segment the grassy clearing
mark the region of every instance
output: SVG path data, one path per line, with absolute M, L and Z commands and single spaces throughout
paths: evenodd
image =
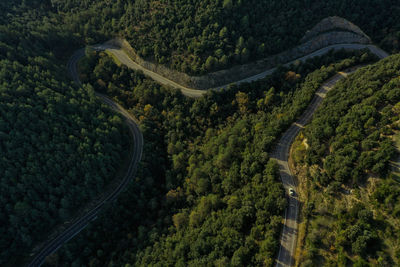
M 104 52 L 113 59 L 116 64 L 120 67 L 122 64 L 120 60 L 112 53 L 108 50 L 105 50 Z
M 309 204 L 309 191 L 305 189 L 309 186 L 309 184 L 306 179 L 306 175 L 300 170 L 296 169 L 294 163 L 300 159 L 304 157 L 304 154 L 307 148 L 307 145 L 304 139 L 304 137 L 301 132 L 296 138 L 291 147 L 290 151 L 289 162 L 289 166 L 293 175 L 295 175 L 298 181 L 298 185 L 297 192 L 300 203 L 300 209 L 298 227 L 298 235 L 295 256 L 295 266 L 299 266 L 301 260 L 304 256 L 305 251 L 304 250 L 305 242 L 308 231 L 309 221 L 309 216 L 304 212 L 304 208 Z
M 391 162 L 391 166 L 392 170 L 391 175 L 392 173 L 392 178 L 398 182 L 400 182 L 400 157 L 397 158 L 397 159 Z M 399 155 L 400 155 L 400 132 L 397 132 L 393 137 L 395 147 Z
M 296 139 L 291 147 L 289 164 L 292 171 L 297 177 L 299 185 L 297 189 L 302 206 L 300 216 L 297 249 L 295 257 L 296 261 L 296 266 L 321 266 L 325 265 L 330 266 L 350 266 L 355 263 L 359 258 L 352 253 L 344 251 L 340 248 L 340 228 L 341 214 L 349 213 L 355 205 L 362 204 L 369 210 L 372 211 L 377 222 L 381 222 L 382 226 L 377 229 L 377 233 L 381 238 L 383 250 L 388 255 L 395 259 L 399 243 L 393 238 L 394 234 L 394 229 L 399 229 L 398 220 L 394 218 L 385 212 L 376 209 L 372 202 L 372 194 L 381 179 L 370 177 L 365 185 L 351 189 L 343 186 L 335 192 L 331 192 L 327 187 L 317 186 L 312 181 L 315 171 L 315 166 L 308 166 L 302 161 L 307 150 L 306 141 L 301 133 Z M 395 140 L 400 154 L 400 131 L 396 136 Z M 378 263 L 377 259 L 370 259 L 369 263 L 373 265 Z M 400 175 L 400 168 L 393 175 Z

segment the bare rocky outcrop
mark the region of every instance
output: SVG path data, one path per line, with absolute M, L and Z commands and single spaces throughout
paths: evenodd
M 351 22 L 343 18 L 335 16 L 331 16 L 333 17 L 328 17 L 324 19 L 312 28 L 311 30 L 307 31 L 303 38 L 301 39 L 301 43 L 303 43 L 312 38 L 323 33 L 333 31 L 345 31 L 352 32 L 356 34 L 365 38 L 371 42 L 370 38 L 357 26 Z
M 302 39 L 303 43 L 293 48 L 276 55 L 271 56 L 251 63 L 241 65 L 237 65 L 231 68 L 210 73 L 200 76 L 193 76 L 174 70 L 168 68 L 168 67 L 145 60 L 136 54 L 134 50 L 127 41 L 121 38 L 116 38 L 109 41 L 108 44 L 122 49 L 128 54 L 130 58 L 143 67 L 149 70 L 165 77 L 177 83 L 189 88 L 204 90 L 235 82 L 250 76 L 258 74 L 279 64 L 282 64 L 304 56 L 322 48 L 332 45 L 339 44 L 350 44 L 354 43 L 363 44 L 367 44 L 371 43 L 370 38 L 358 27 L 352 23 L 342 18 L 336 17 L 330 17 L 323 20 L 310 30 L 306 34 Z

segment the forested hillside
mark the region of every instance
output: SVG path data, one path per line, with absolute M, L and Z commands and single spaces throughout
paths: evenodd
M 115 178 L 116 171 L 120 168 L 124 158 L 129 155 L 128 139 L 129 135 L 120 117 L 105 106 L 96 101 L 93 90 L 76 88 L 65 74 L 65 64 L 53 55 L 58 51 L 52 49 L 51 44 L 61 47 L 68 42 L 68 34 L 61 31 L 61 27 L 53 23 L 57 19 L 47 15 L 46 10 L 34 2 L 27 4 L 24 0 L 25 5 L 15 8 L 8 2 L 0 12 L 0 161 L 0 266 L 8 261 L 10 264 L 39 241 L 46 237 L 55 226 L 68 220 L 85 203 L 102 193 L 109 182 Z
M 147 1 L 138 0 L 98 1 L 89 0 L 83 1 L 69 0 L 65 1 L 54 0 L 42 2 L 46 9 L 57 15 L 58 19 L 62 20 L 65 34 L 73 34 L 70 40 L 81 40 L 88 44 L 92 44 L 104 41 L 116 36 L 125 37 L 140 56 L 180 71 L 192 74 L 200 74 L 230 67 L 233 64 L 240 64 L 281 52 L 298 44 L 305 33 L 326 16 L 341 16 L 356 24 L 384 49 L 395 52 L 400 50 L 400 5 L 396 0 L 384 1 L 368 0 L 363 2 L 335 1 L 305 1 L 295 0 L 283 2 L 279 1 L 246 1 L 226 0 L 216 1 L 204 0 L 184 1 L 180 0 L 168 1 L 153 0 Z
M 92 53 L 81 65 L 81 78 L 87 85 L 79 89 L 66 74 L 67 59 L 77 48 L 104 41 L 116 36 L 126 37 L 140 55 L 184 72 L 200 74 L 265 57 L 296 45 L 307 29 L 329 14 L 342 16 L 357 24 L 378 43 L 393 51 L 399 50 L 399 4 L 395 1 L 278 1 L 194 0 L 188 1 L 98 0 L 9 0 L 0 3 L 0 266 L 15 266 L 21 263 L 37 244 L 47 238 L 56 226 L 70 220 L 78 210 L 105 191 L 129 155 L 129 135 L 121 118 L 95 98 L 94 90 L 108 94 L 139 118 L 145 142 L 143 159 L 136 178 L 125 193 L 59 253 L 49 258 L 47 265 L 86 266 L 126 265 L 203 265 L 208 262 L 221 266 L 272 265 L 277 250 L 283 212 L 286 202 L 275 163 L 270 160 L 268 154 L 279 136 L 307 106 L 320 84 L 340 69 L 373 60 L 366 52 L 348 53 L 343 51 L 281 69 L 262 81 L 231 87 L 223 92 L 210 92 L 200 99 L 188 99 L 178 91 L 160 86 L 140 73 L 116 66 L 107 55 Z M 390 122 L 396 115 L 397 110 L 381 106 L 397 99 L 397 91 L 390 89 L 394 82 L 387 85 L 387 95 L 376 95 L 375 109 L 365 111 L 376 121 L 364 122 L 368 130 L 354 131 L 354 138 L 369 137 L 358 155 L 355 146 L 346 147 L 340 153 L 331 155 L 326 166 L 314 158 L 324 147 L 309 152 L 304 161 L 320 165 L 322 181 L 336 180 L 329 188 L 334 191 L 342 184 L 363 182 L 363 166 L 369 170 L 368 175 L 385 175 L 387 161 L 393 152 L 386 138 L 390 133 L 376 129 L 381 117 Z M 381 217 L 360 210 L 368 207 L 354 208 L 353 214 L 360 214 L 360 227 L 354 235 L 342 234 L 359 243 L 360 250 L 351 251 L 350 244 L 343 240 L 337 246 L 345 257 L 350 253 L 371 255 L 371 263 L 388 254 L 394 260 L 398 252 L 395 245 L 389 254 L 384 246 L 366 249 L 372 240 L 392 240 L 399 235 L 389 227 L 373 236 L 375 223 L 383 223 Z M 392 204 L 399 194 L 393 180 L 379 181 L 373 204 L 391 219 L 398 215 L 398 207 Z M 357 96 L 343 95 L 350 100 L 374 92 L 377 85 L 372 81 Z M 394 65 L 374 68 L 371 75 L 382 73 L 388 80 Z M 344 227 L 359 222 L 345 217 Z M 347 166 L 342 170 L 336 164 L 342 160 Z M 337 143 L 338 147 L 346 142 L 340 139 Z M 393 239 L 384 239 L 384 233 Z
M 209 93 L 203 98 L 194 100 L 185 98 L 181 94 L 158 85 L 140 74 L 124 67 L 118 67 L 107 55 L 92 53 L 86 61 L 81 64 L 82 79 L 91 83 L 97 91 L 106 93 L 137 114 L 140 118 L 146 145 L 144 154 L 143 165 L 135 182 L 113 207 L 100 216 L 98 220 L 61 251 L 49 259 L 48 264 L 52 266 L 62 262 L 78 266 L 85 264 L 95 266 L 101 263 L 120 265 L 130 264 L 144 266 L 162 264 L 169 266 L 180 265 L 200 265 L 211 263 L 220 266 L 243 266 L 272 265 L 277 250 L 283 212 L 286 202 L 275 163 L 269 160 L 269 152 L 281 132 L 286 129 L 308 104 L 319 85 L 338 70 L 370 59 L 367 54 L 355 56 L 340 63 L 319 69 L 320 65 L 353 55 L 342 52 L 288 69 L 284 68 L 265 80 L 232 88 L 226 91 Z
M 316 113 L 312 122 L 304 132 L 304 137 L 299 140 L 295 148 L 294 158 L 298 166 L 302 166 L 301 183 L 304 187 L 305 208 L 303 212 L 308 227 L 302 261 L 304 266 L 313 266 L 338 262 L 344 265 L 355 262 L 357 266 L 367 266 L 367 261 L 374 266 L 394 266 L 400 263 L 400 233 L 399 229 L 400 217 L 400 184 L 397 176 L 391 174 L 390 160 L 397 160 L 398 156 L 394 146 L 394 136 L 398 136 L 400 112 L 400 56 L 396 55 L 358 71 L 348 79 L 340 83 L 328 95 L 320 110 Z
M 155 0 L 145 1 L 120 0 L 112 4 L 108 1 L 73 1 L 53 1 L 59 10 L 66 12 L 65 18 L 68 24 L 72 24 L 74 29 L 84 33 L 87 41 L 98 40 L 99 35 L 111 37 L 117 34 L 127 38 L 134 49 L 143 57 L 186 73 L 199 74 L 226 68 L 234 64 L 244 63 L 283 51 L 298 44 L 303 35 L 323 18 L 330 16 L 341 16 L 356 24 L 386 50 L 395 52 L 400 50 L 400 4 L 397 0 L 381 1 L 374 0 L 360 1 L 333 0 L 325 1 L 305 1 L 301 0 L 281 1 L 268 1 L 250 0 L 246 1 L 230 0 L 195 0 L 191 1 L 183 0 L 166 1 Z M 81 13 L 82 9 L 88 10 Z

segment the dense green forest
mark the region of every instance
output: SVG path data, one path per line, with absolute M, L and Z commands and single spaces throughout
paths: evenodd
M 287 69 L 283 68 L 265 80 L 243 85 L 219 92 L 210 92 L 203 98 L 195 100 L 183 97 L 180 93 L 163 87 L 124 66 L 119 67 L 104 53 L 88 53 L 88 58 L 81 64 L 82 80 L 91 83 L 96 90 L 107 94 L 139 116 L 146 144 L 143 163 L 136 180 L 122 196 L 116 204 L 100 215 L 98 220 L 61 251 L 49 259 L 48 264 L 68 263 L 74 266 L 108 264 L 122 265 L 127 264 L 144 266 L 162 264 L 169 266 L 203 265 L 209 263 L 221 266 L 239 266 L 272 265 L 278 247 L 282 216 L 286 203 L 275 162 L 269 160 L 268 154 L 282 131 L 286 129 L 308 104 L 319 85 L 338 70 L 373 59 L 363 52 L 355 55 L 343 51 Z M 347 57 L 351 58 L 332 65 L 318 69 L 320 66 Z
M 62 27 L 58 28 L 51 23 L 53 18 L 46 16 L 44 11 L 33 2 L 18 9 L 13 9 L 10 3 L 1 2 L 0 28 L 0 237 L 0 265 L 22 254 L 48 235 L 54 226 L 69 220 L 76 210 L 82 207 L 82 203 L 86 203 L 103 192 L 107 184 L 113 180 L 125 157 L 129 155 L 128 139 L 130 138 L 121 118 L 96 100 L 93 90 L 77 88 L 65 74 L 65 64 L 53 55 L 57 52 L 50 50 L 50 45 L 67 43 L 65 33 L 56 34 Z
M 88 57 L 81 65 L 82 78 L 87 85 L 79 89 L 66 74 L 66 61 L 76 48 L 106 40 L 117 35 L 127 38 L 140 55 L 185 72 L 199 74 L 273 54 L 296 45 L 304 32 L 327 15 L 340 15 L 356 23 L 386 49 L 393 51 L 399 50 L 399 7 L 396 1 L 367 1 L 352 3 L 345 1 L 245 1 L 179 1 L 11 0 L 0 3 L 0 265 L 13 266 L 58 225 L 69 220 L 82 205 L 104 192 L 128 155 L 129 135 L 121 117 L 95 99 L 94 90 L 107 94 L 138 116 L 145 143 L 143 159 L 136 178 L 127 191 L 64 249 L 49 259 L 48 265 L 96 266 L 109 264 L 154 265 L 203 265 L 207 263 L 224 266 L 272 265 L 277 250 L 283 212 L 286 202 L 275 163 L 267 156 L 279 136 L 307 106 L 319 85 L 338 70 L 374 59 L 364 51 L 353 54 L 342 51 L 286 68 L 280 67 L 277 72 L 261 81 L 232 87 L 224 91 L 207 93 L 202 99 L 187 99 L 178 91 L 158 85 L 141 74 L 116 65 L 105 55 L 88 51 Z M 358 183 L 363 181 L 362 166 L 367 166 L 372 174 L 386 175 L 388 157 L 393 152 L 385 138 L 390 133 L 377 131 L 364 146 L 359 159 L 354 158 L 354 147 L 345 148 L 353 154 L 347 158 L 340 153 L 331 156 L 318 179 L 338 181 L 329 187 L 334 191 L 343 183 Z M 399 195 L 394 180 L 387 179 L 377 184 L 374 206 L 384 211 L 383 216 L 398 216 L 398 207 L 392 204 Z M 368 213 L 369 206 L 359 206 L 350 214 L 359 214 L 363 235 L 353 235 L 361 249 L 372 240 L 384 240 L 382 232 L 373 232 L 375 223 L 382 224 L 383 220 Z M 382 245 L 372 252 L 356 250 L 381 261 L 386 260 Z M 378 105 L 371 113 L 376 120 L 389 111 Z M 320 164 L 315 159 L 321 148 L 307 155 L 305 161 Z M 342 256 L 351 251 L 349 244 L 341 240 Z M 337 163 L 343 158 L 347 168 L 339 170 Z M 358 222 L 344 217 L 344 226 Z M 366 131 L 356 132 L 354 138 L 361 138 Z M 392 228 L 386 226 L 384 234 L 389 235 Z M 375 82 L 365 91 L 374 90 Z M 389 122 L 396 115 L 389 113 Z M 368 127 L 377 127 L 373 120 Z
M 294 156 L 298 165 L 306 166 L 301 182 L 304 186 L 307 196 L 303 215 L 307 219 L 308 231 L 305 242 L 305 251 L 303 257 L 304 266 L 312 266 L 324 264 L 331 266 L 337 262 L 345 266 L 353 261 L 356 266 L 368 266 L 368 262 L 374 266 L 391 266 L 398 265 L 400 261 L 400 232 L 398 226 L 400 222 L 400 181 L 391 171 L 389 164 L 391 159 L 397 160 L 394 139 L 400 129 L 399 121 L 400 117 L 400 56 L 396 54 L 376 64 L 363 68 L 339 84 L 328 95 L 321 108 L 316 113 L 311 124 L 305 129 L 303 138 L 298 140 Z M 304 141 L 309 147 L 304 147 Z
M 113 3 L 109 1 L 71 1 L 52 1 L 58 10 L 64 14 L 67 24 L 72 24 L 74 30 L 83 33 L 88 42 L 101 40 L 101 38 L 119 35 L 127 38 L 134 49 L 143 57 L 186 73 L 199 74 L 226 68 L 234 64 L 243 63 L 281 52 L 298 44 L 303 35 L 323 18 L 330 16 L 341 16 L 356 24 L 383 48 L 393 52 L 400 51 L 400 3 L 395 0 L 384 1 L 374 0 L 358 1 L 334 0 L 324 1 L 310 0 L 271 1 L 249 0 L 245 1 L 233 0 L 177 0 L 171 1 L 161 0 L 119 0 Z

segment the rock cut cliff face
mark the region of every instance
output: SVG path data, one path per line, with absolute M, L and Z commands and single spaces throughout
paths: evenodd
M 297 51 L 301 54 L 305 55 L 312 52 L 331 45 L 340 44 L 370 44 L 371 42 L 370 38 L 359 35 L 353 32 L 343 31 L 333 31 L 331 32 L 326 32 L 322 33 L 294 48 L 289 51 Z
M 310 30 L 307 31 L 304 36 L 301 40 L 301 44 L 319 35 L 327 32 L 340 31 L 345 31 L 354 33 L 359 36 L 365 38 L 370 43 L 371 41 L 369 37 L 357 26 L 351 22 L 343 18 L 335 16 L 331 16 L 333 17 L 328 17 L 324 19 L 316 25 Z

